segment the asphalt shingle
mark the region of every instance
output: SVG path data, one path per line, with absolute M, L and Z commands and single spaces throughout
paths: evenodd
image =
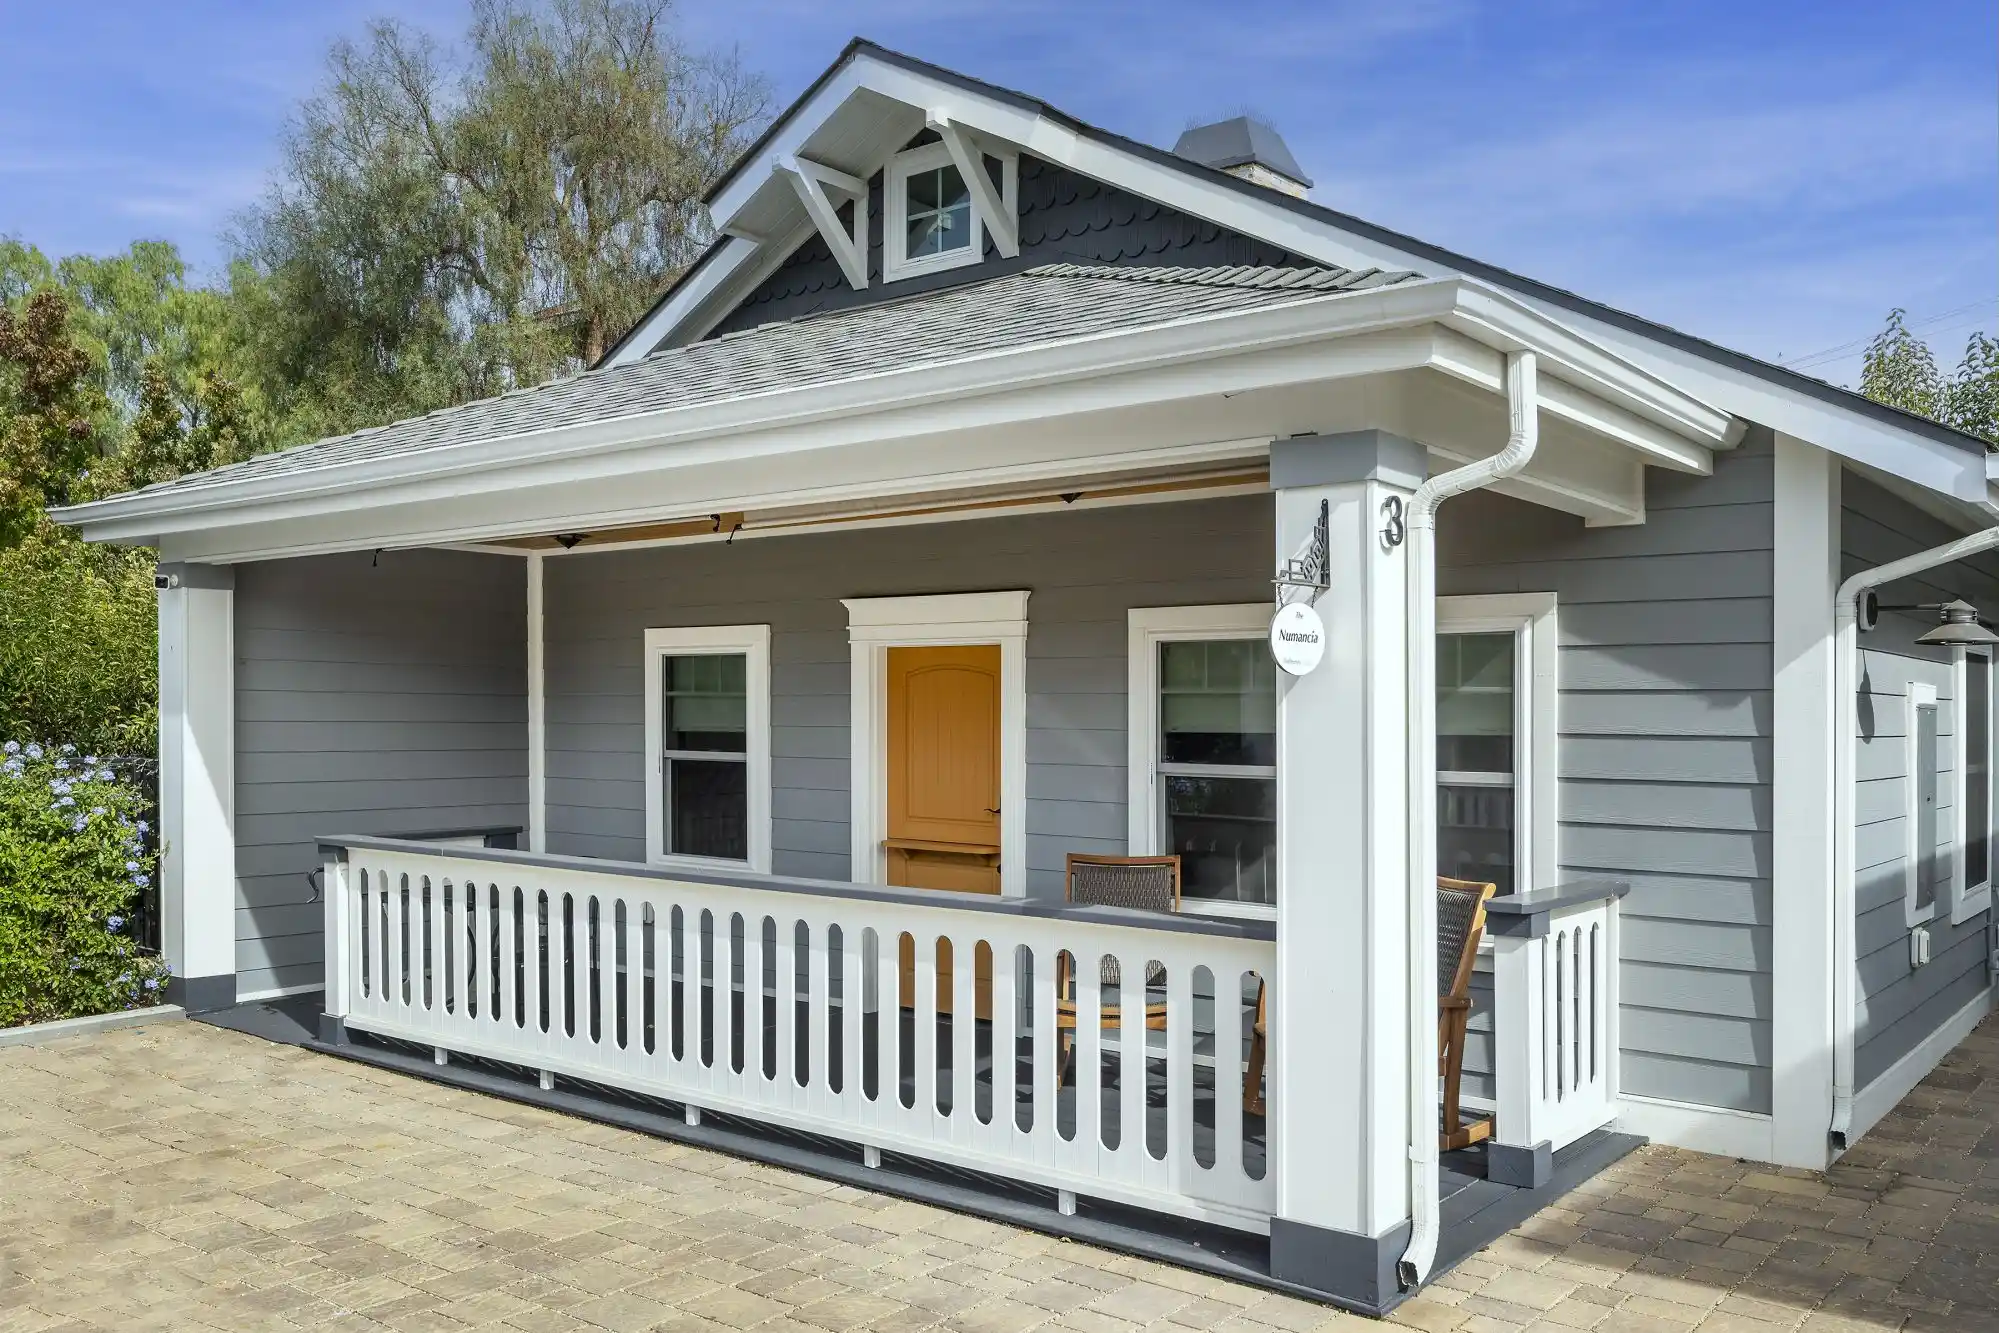
M 907 298 L 774 324 L 659 351 L 637 362 L 580 373 L 546 384 L 315 442 L 147 488 L 147 494 L 189 491 L 460 446 L 475 445 L 578 424 L 696 407 L 962 360 L 984 354 L 1304 300 L 1322 300 L 1413 279 L 1409 271 L 1258 267 L 1179 268 L 1054 264 Z

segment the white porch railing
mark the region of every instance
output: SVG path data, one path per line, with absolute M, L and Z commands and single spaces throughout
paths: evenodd
M 1551 1154 L 1609 1123 L 1616 1116 L 1618 1035 L 1618 901 L 1625 889 L 1620 883 L 1589 882 L 1491 902 L 1487 917 L 1493 941 L 1495 1121 L 1489 1161 L 1495 1179 L 1535 1185 L 1541 1180 L 1511 1178 L 1508 1152 L 1538 1156 L 1543 1177 Z
M 689 1110 L 727 1113 L 862 1144 L 870 1161 L 886 1150 L 1091 1197 L 1267 1232 L 1276 1192 L 1259 1118 L 1244 1115 L 1243 1082 L 1256 989 L 1271 973 L 1275 949 L 1265 925 L 753 877 L 696 880 L 590 861 L 348 838 L 326 845 L 327 1012 L 356 1030 L 543 1071 L 680 1102 Z M 1144 991 L 1120 1006 L 1118 981 Z M 1058 976 L 1083 980 L 1058 996 Z

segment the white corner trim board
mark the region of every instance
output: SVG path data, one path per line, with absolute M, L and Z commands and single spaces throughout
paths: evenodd
M 1641 1135 L 1654 1142 L 1711 1154 L 1765 1162 L 1773 1161 L 1774 1140 L 1773 1121 L 1768 1115 L 1623 1093 L 1620 1097 L 1616 1128 L 1623 1132 Z
M 1025 897 L 1027 849 L 1025 809 L 1027 784 L 1025 659 L 1028 590 L 979 593 L 842 599 L 850 620 L 850 878 L 857 883 L 885 883 L 886 865 L 882 842 L 887 835 L 886 714 L 887 649 L 901 646 L 994 644 L 1001 650 L 1001 895 Z
M 1779 432 L 1775 437 L 1772 575 L 1775 682 L 1772 706 L 1772 830 L 1770 860 L 1772 911 L 1772 1104 L 1775 1162 L 1819 1170 L 1828 1162 L 1833 1080 L 1832 960 L 1835 948 L 1832 915 L 1827 903 L 1837 837 L 1835 679 L 1836 638 L 1834 607 L 1838 585 L 1841 469 L 1835 456 L 1810 443 Z
M 1855 1094 L 1848 1143 L 1856 1142 L 1891 1111 L 1992 1011 L 1994 992 L 1989 987 L 1954 1014 L 1913 1049 Z

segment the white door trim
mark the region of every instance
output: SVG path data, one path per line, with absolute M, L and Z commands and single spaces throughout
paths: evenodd
M 1008 898 L 1026 896 L 1026 714 L 1025 659 L 1028 590 L 1006 592 L 842 599 L 849 616 L 851 665 L 850 816 L 851 881 L 858 883 L 886 883 L 886 857 L 881 844 L 887 836 L 886 746 L 886 649 L 905 646 L 997 645 L 1001 654 L 1001 893 Z

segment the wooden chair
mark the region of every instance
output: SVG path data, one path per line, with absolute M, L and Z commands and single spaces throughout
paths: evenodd
M 1243 1111 L 1248 1115 L 1263 1116 L 1266 1108 L 1262 1087 L 1267 1045 L 1267 985 L 1260 974 L 1257 978 L 1257 992 L 1249 1058 L 1244 1082 Z
M 1065 897 L 1068 902 L 1160 912 L 1178 912 L 1181 898 L 1181 869 L 1179 856 L 1116 857 L 1069 853 L 1065 865 Z M 1058 1079 L 1068 1081 L 1078 1014 L 1068 953 L 1058 955 L 1056 1021 L 1061 1061 Z M 1120 988 L 1120 1003 L 1101 1005 L 1100 1026 L 1121 1029 L 1124 998 L 1117 958 L 1105 956 L 1100 962 L 1099 983 Z M 1163 1003 L 1144 1003 L 1144 1027 L 1148 1030 L 1165 1031 L 1167 1006 Z M 1163 981 L 1164 969 L 1149 967 L 1139 995 L 1143 1004 L 1143 986 Z
M 1460 1114 L 1460 1086 L 1471 1003 L 1469 989 L 1485 919 L 1487 901 L 1496 893 L 1496 884 L 1438 877 L 1437 934 L 1439 993 L 1438 1035 L 1439 1071 L 1443 1081 L 1443 1120 L 1439 1146 L 1442 1151 L 1461 1149 L 1489 1138 L 1492 1128 L 1490 1117 L 1465 1125 Z

